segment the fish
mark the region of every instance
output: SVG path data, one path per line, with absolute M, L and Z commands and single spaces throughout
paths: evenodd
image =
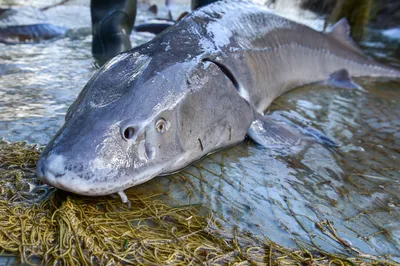
M 157 36 L 149 42 L 118 55 L 105 64 L 87 83 L 67 112 L 64 124 L 43 151 L 37 165 L 37 175 L 43 182 L 60 189 L 81 195 L 96 196 L 118 193 L 124 202 L 129 202 L 123 190 L 145 182 L 157 176 L 164 176 L 181 170 L 211 153 L 236 145 L 248 137 L 266 148 L 276 145 L 296 146 L 307 135 L 293 126 L 265 115 L 265 110 L 280 95 L 302 85 L 318 82 L 323 82 L 352 89 L 361 88 L 350 78 L 367 76 L 399 79 L 400 71 L 379 63 L 364 55 L 350 37 L 350 28 L 346 20 L 341 20 L 328 32 L 320 32 L 277 15 L 266 7 L 239 0 L 217 2 L 196 10 Z
M 49 40 L 58 38 L 63 36 L 67 31 L 67 29 L 63 27 L 50 24 L 43 23 L 41 24 L 23 25 L 3 27 L 0 27 L 0 43 L 8 44 L 27 43 L 32 43 L 39 42 L 45 40 Z
M 7 44 L 32 43 L 38 43 L 42 41 L 52 40 L 64 37 L 68 31 L 68 29 L 64 27 L 59 26 L 46 23 L 41 24 L 23 25 L 14 26 L 0 27 L 0 43 Z M 175 24 L 176 21 L 167 19 L 153 18 L 155 19 L 148 20 L 140 24 L 135 26 L 134 29 L 137 32 L 146 32 L 156 34 L 158 34 L 169 27 Z

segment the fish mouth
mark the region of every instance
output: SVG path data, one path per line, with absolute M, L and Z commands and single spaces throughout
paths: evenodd
M 38 166 L 36 173 L 39 179 L 44 183 L 50 186 L 66 191 L 78 194 L 85 195 L 91 195 L 90 190 L 87 183 L 80 182 L 74 181 L 79 179 L 79 177 L 73 173 L 67 171 L 61 174 L 59 173 L 55 173 L 48 169 L 42 166 Z
M 70 170 L 68 170 L 65 157 L 61 155 L 51 155 L 40 158 L 36 169 L 36 174 L 41 181 L 46 184 L 65 191 L 71 192 L 77 194 L 89 196 L 96 195 L 100 195 L 97 190 L 95 185 L 94 180 L 86 180 L 76 173 Z M 105 194 L 112 194 L 110 193 L 102 193 Z
M 72 170 L 68 170 L 65 163 L 65 159 L 60 155 L 51 155 L 47 157 L 40 158 L 36 169 L 36 173 L 39 179 L 44 183 L 50 186 L 79 195 L 88 196 L 103 196 L 117 193 L 133 186 L 141 184 L 151 179 L 160 174 L 161 167 L 156 172 L 155 169 L 144 171 L 127 176 L 116 176 L 116 178 L 110 178 L 107 180 L 107 175 L 103 174 L 99 176 L 88 172 L 88 176 L 92 177 L 87 180 L 81 177 L 83 173 L 76 173 Z
M 43 176 L 41 170 L 37 170 L 38 177 L 43 183 L 61 190 L 85 196 L 103 196 L 115 193 L 121 190 L 115 187 L 115 182 L 100 182 L 102 183 L 84 181 L 75 173 L 69 171 L 65 172 L 62 176 L 56 175 L 47 170 Z
M 138 168 L 133 167 L 129 168 L 97 168 L 95 164 L 83 163 L 75 158 L 72 162 L 65 155 L 54 153 L 43 154 L 37 164 L 36 173 L 38 177 L 43 183 L 56 188 L 73 193 L 86 196 L 103 196 L 117 193 L 126 189 L 143 183 L 161 174 L 168 167 L 169 163 L 167 162 L 148 164 Z

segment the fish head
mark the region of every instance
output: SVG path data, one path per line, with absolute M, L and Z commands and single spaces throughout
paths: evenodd
M 43 152 L 37 166 L 37 174 L 42 181 L 55 187 L 78 194 L 91 196 L 112 194 L 142 183 L 158 175 L 165 175 L 181 169 L 220 147 L 243 140 L 247 129 L 233 132 L 237 120 L 244 116 L 231 109 L 232 103 L 227 90 L 236 90 L 216 67 L 204 62 L 180 62 L 167 65 L 161 69 L 155 59 L 143 54 L 128 52 L 119 55 L 101 69 L 88 83 L 67 112 L 65 123 L 49 143 Z

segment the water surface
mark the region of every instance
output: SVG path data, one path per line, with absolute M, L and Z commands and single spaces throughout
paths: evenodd
M 247 140 L 237 146 L 214 154 L 182 172 L 170 177 L 158 177 L 147 183 L 132 189 L 141 194 L 158 191 L 165 192 L 163 199 L 171 204 L 200 204 L 212 210 L 228 228 L 240 228 L 288 247 L 307 246 L 335 253 L 383 257 L 400 262 L 400 165 L 400 83 L 388 80 L 365 79 L 356 80 L 365 90 L 350 90 L 333 88 L 316 84 L 297 89 L 284 95 L 274 102 L 267 114 L 287 119 L 296 124 L 317 129 L 336 142 L 339 147 L 332 147 L 309 141 L 294 150 L 266 149 Z M 38 15 L 32 12 L 31 20 L 48 20 L 71 28 L 66 37 L 37 44 L 0 45 L 0 136 L 12 141 L 24 140 L 33 143 L 46 144 L 62 124 L 66 110 L 95 71 L 91 54 L 91 40 L 87 6 L 79 9 L 72 5 L 58 9 L 64 16 L 56 16 L 54 10 Z M 400 66 L 400 61 L 396 53 L 399 43 L 376 32 L 372 32 L 362 46 L 369 55 L 394 66 Z M 135 46 L 152 39 L 152 34 L 133 34 L 131 39 Z M 79 20 L 71 21 L 71 9 L 82 13 Z M 149 14 L 143 11 L 140 19 L 145 19 Z M 14 19 L 10 16 L 3 24 L 11 23 Z

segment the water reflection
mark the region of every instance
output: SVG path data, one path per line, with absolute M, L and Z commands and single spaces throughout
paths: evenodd
M 368 256 L 387 256 L 400 262 L 400 169 L 398 164 L 400 156 L 400 82 L 380 80 L 358 79 L 365 90 L 343 90 L 315 85 L 296 90 L 281 97 L 270 107 L 269 114 L 286 118 L 297 124 L 317 128 L 341 145 L 335 148 L 307 141 L 297 152 L 277 149 L 265 149 L 247 141 L 237 146 L 212 155 L 184 171 L 173 176 L 157 178 L 141 186 L 132 189 L 138 194 L 156 190 L 163 193 L 162 199 L 173 205 L 200 204 L 209 208 L 231 229 L 235 226 L 289 247 L 309 246 L 331 252 Z M 23 140 L 45 144 L 62 124 L 65 112 L 94 71 L 90 50 L 91 32 L 82 24 L 81 29 L 74 29 L 64 38 L 52 42 L 8 46 L 0 45 L 0 136 L 12 141 Z M 395 45 L 373 33 L 363 46 L 370 54 L 396 66 L 400 64 L 395 55 Z M 137 45 L 151 39 L 152 35 L 140 34 L 132 36 L 133 44 Z
M 62 124 L 67 109 L 94 72 L 93 61 L 91 54 L 91 35 L 80 36 L 72 32 L 65 38 L 52 42 L 46 42 L 34 45 L 30 44 L 15 45 L 9 46 L 0 44 L 0 67 L 1 71 L 0 82 L 0 135 L 11 141 L 23 139 L 30 142 L 47 143 L 55 132 Z M 138 45 L 152 38 L 151 34 L 142 34 L 133 37 L 133 44 Z
M 55 42 L 48 42 L 35 45 L 30 45 L 0 46 L 0 54 L 8 56 L 0 61 L 0 67 L 7 69 L 5 74 L 0 77 L 1 94 L 0 125 L 0 134 L 10 140 L 23 139 L 34 142 L 46 143 L 56 128 L 60 126 L 66 110 L 77 94 L 92 74 L 90 48 L 90 40 L 80 40 L 71 44 L 66 38 Z
M 300 124 L 312 126 L 323 131 L 341 145 L 336 148 L 327 147 L 317 143 L 304 143 L 301 151 L 290 154 L 284 153 L 279 149 L 265 149 L 250 142 L 245 142 L 238 146 L 212 155 L 187 170 L 168 179 L 161 177 L 133 190 L 137 193 L 146 193 L 158 185 L 160 190 L 169 193 L 164 200 L 182 204 L 201 204 L 210 208 L 231 228 L 237 227 L 268 238 L 283 245 L 293 247 L 297 245 L 312 247 L 335 253 L 344 253 L 365 256 L 388 256 L 392 259 L 398 259 L 400 252 L 399 245 L 400 169 L 398 165 L 399 147 L 400 95 L 397 91 L 400 87 L 398 83 L 380 83 L 369 81 L 362 81 L 365 92 L 333 89 L 316 85 L 300 89 L 281 97 L 271 108 L 270 112 Z

